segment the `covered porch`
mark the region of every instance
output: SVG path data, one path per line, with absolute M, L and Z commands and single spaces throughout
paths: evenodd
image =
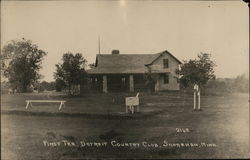
M 90 77 L 90 83 L 91 89 L 101 92 L 107 93 L 108 92 L 128 92 L 143 91 L 148 89 L 147 85 L 146 87 L 146 82 L 144 78 L 144 74 L 91 74 Z

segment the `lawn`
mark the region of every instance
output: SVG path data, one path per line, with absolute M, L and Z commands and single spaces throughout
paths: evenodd
M 151 158 L 149 159 L 164 158 L 249 158 L 249 113 L 248 94 L 235 94 L 220 96 L 202 96 L 201 103 L 202 111 L 192 111 L 192 95 L 177 93 L 164 93 L 158 94 L 140 93 L 141 112 L 134 115 L 127 115 L 125 112 L 124 99 L 127 96 L 134 96 L 135 94 L 127 93 L 89 94 L 81 97 L 71 98 L 61 94 L 51 93 L 41 93 L 39 94 L 30 94 L 2 95 L 2 102 L 1 107 L 2 111 L 1 122 L 2 130 L 1 139 L 2 159 L 43 159 L 96 158 Z M 25 111 L 25 99 L 61 99 L 67 101 L 66 106 L 62 111 L 58 111 L 59 104 L 37 104 Z M 128 146 L 118 146 L 126 143 Z

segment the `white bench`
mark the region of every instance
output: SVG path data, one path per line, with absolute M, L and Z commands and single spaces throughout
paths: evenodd
M 137 112 L 139 112 L 139 93 L 136 93 L 138 94 L 134 97 L 126 97 L 125 101 L 126 103 L 126 112 L 127 114 L 129 109 L 132 113 L 133 115 L 134 111 L 134 107 L 137 107 Z
M 26 109 L 28 109 L 29 105 L 32 107 L 32 103 L 60 103 L 59 110 L 61 110 L 62 106 L 65 106 L 66 101 L 60 100 L 26 100 L 27 105 L 26 103 Z

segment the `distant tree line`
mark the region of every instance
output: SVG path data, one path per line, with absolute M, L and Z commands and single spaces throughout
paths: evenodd
M 43 81 L 40 83 L 39 84 L 39 85 L 41 89 L 41 91 L 47 90 L 48 91 L 52 91 L 56 89 L 55 86 L 56 86 L 54 81 L 51 82 Z
M 210 80 L 204 87 L 204 92 L 208 94 L 212 94 L 212 93 L 216 94 L 225 93 L 231 93 L 235 92 L 248 93 L 249 91 L 249 77 L 244 74 L 240 75 L 235 78 L 221 78 Z

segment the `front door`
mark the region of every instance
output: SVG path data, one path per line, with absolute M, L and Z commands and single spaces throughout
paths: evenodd
M 126 75 L 120 75 L 116 74 L 114 75 L 108 75 L 107 77 L 108 89 L 109 91 L 118 92 L 125 92 L 129 90 L 129 77 Z

